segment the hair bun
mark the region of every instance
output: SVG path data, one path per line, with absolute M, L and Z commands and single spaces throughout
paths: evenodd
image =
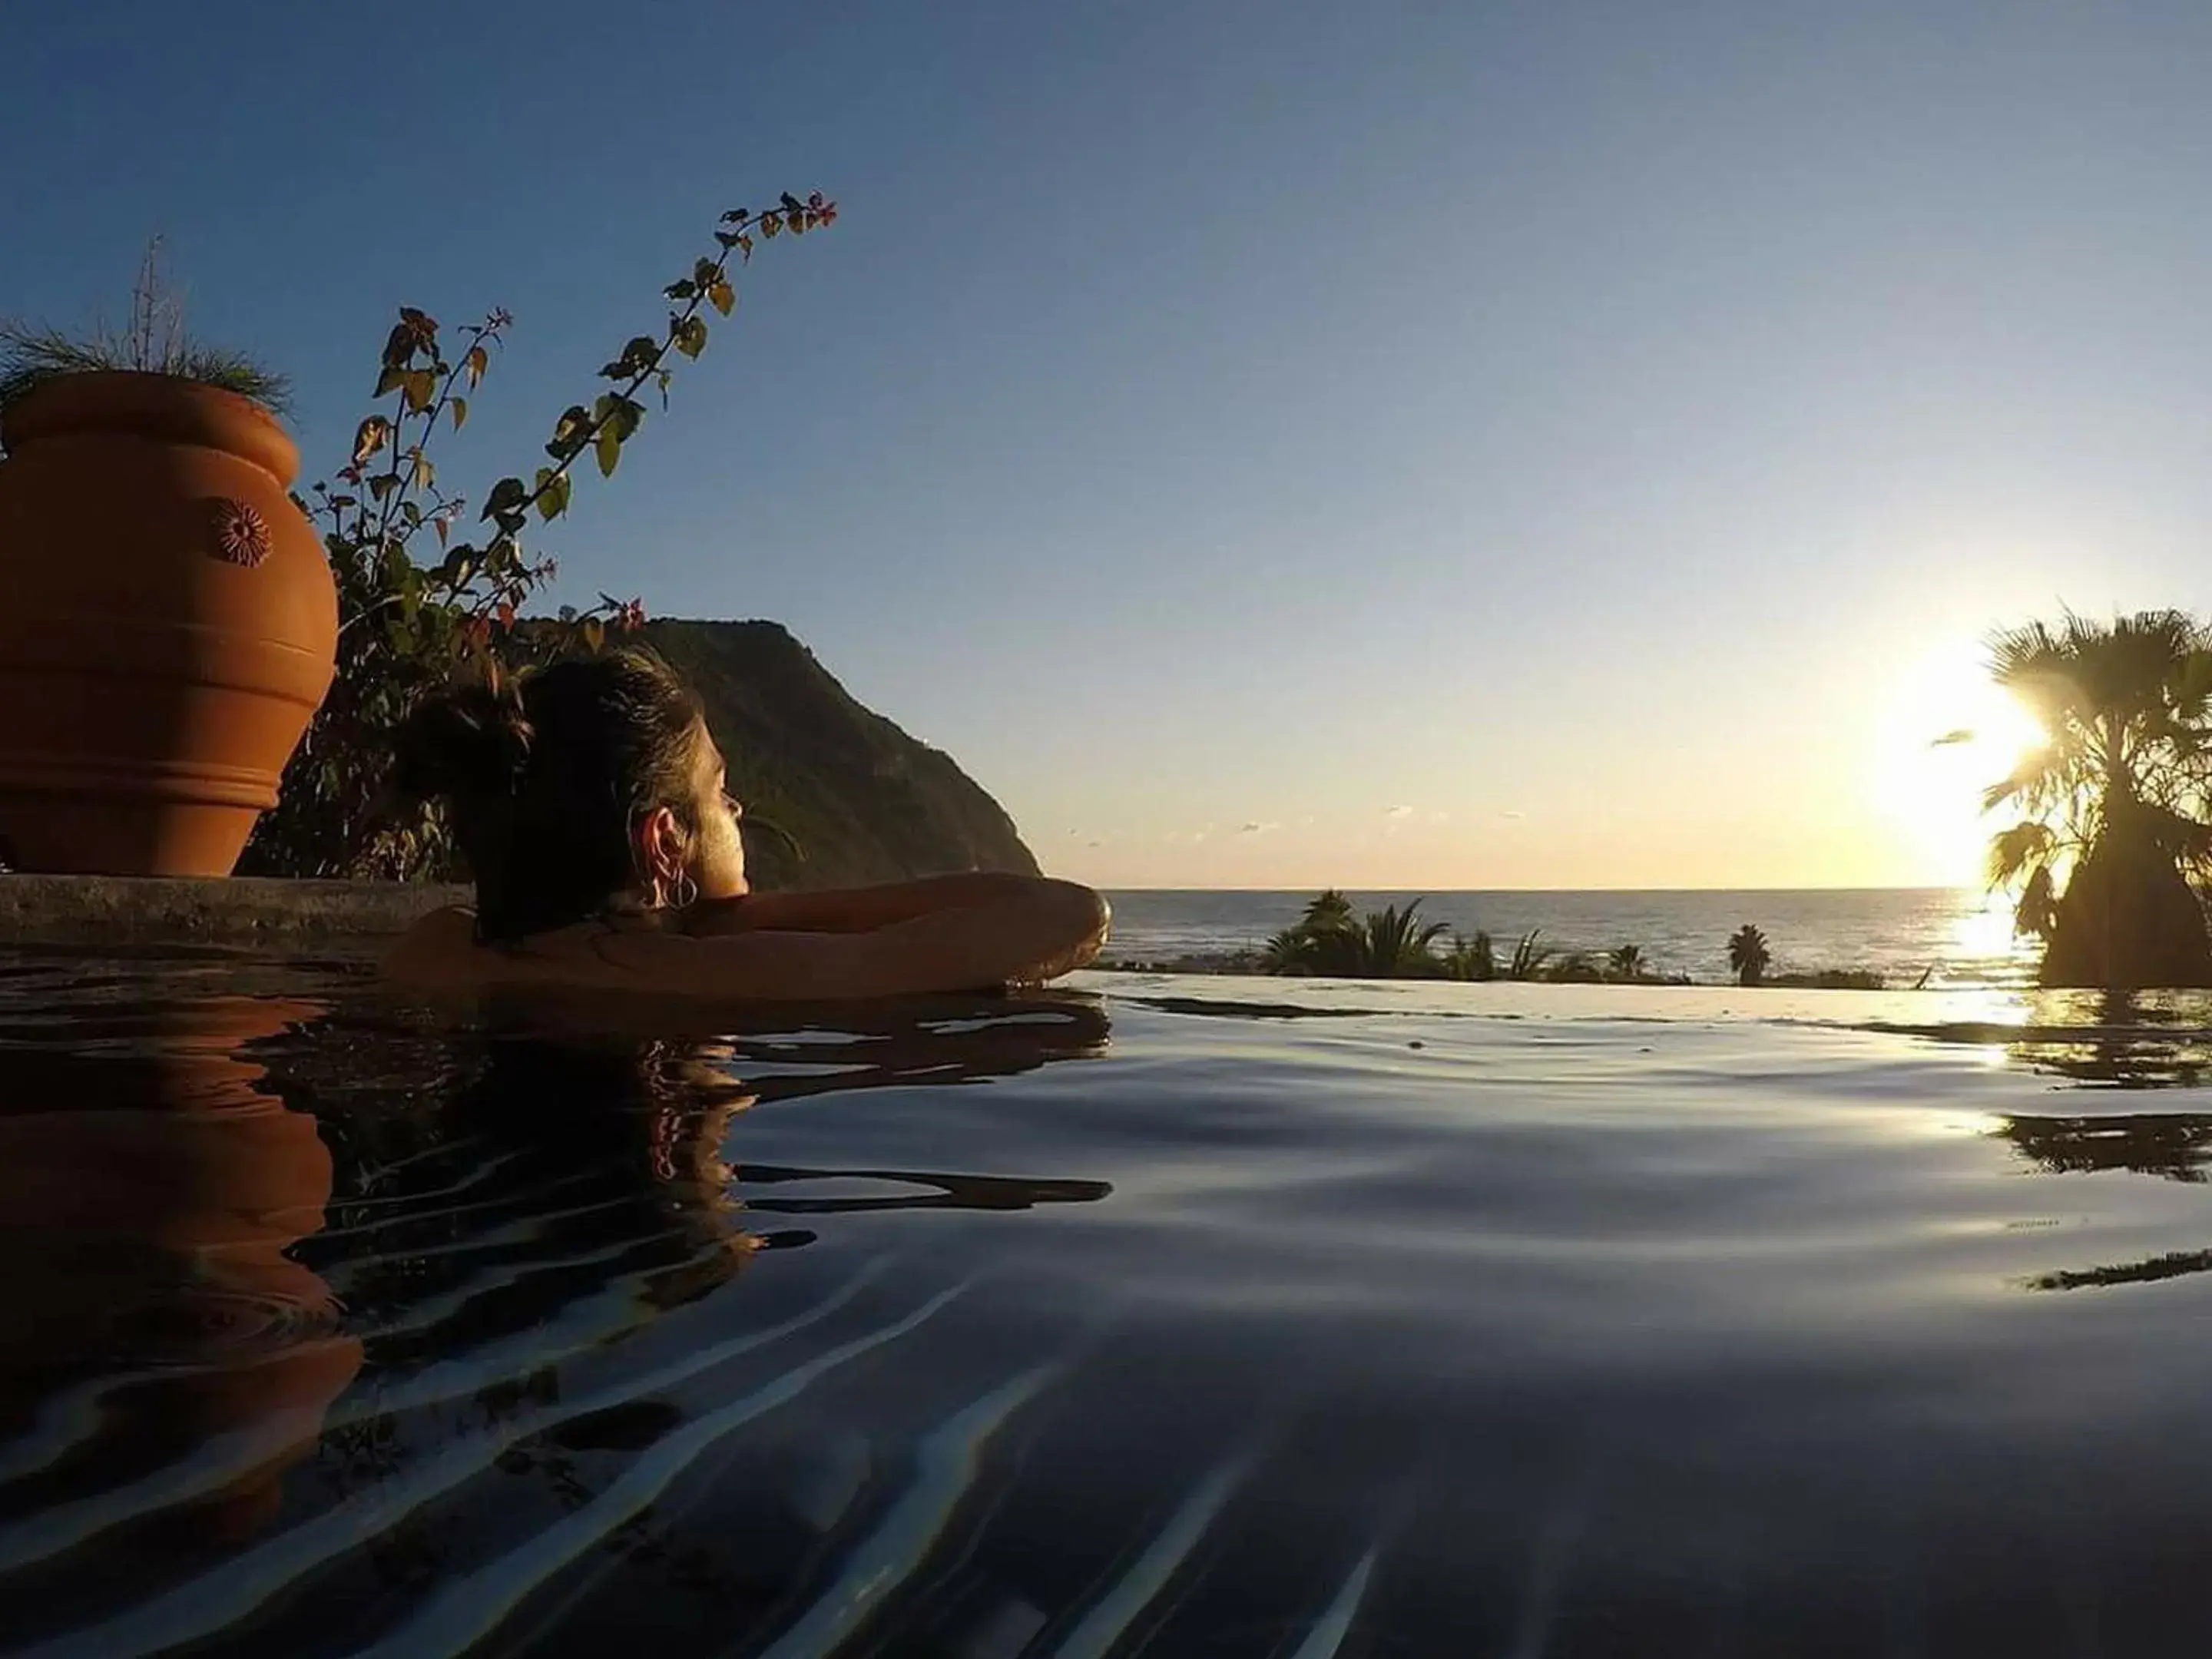
M 402 725 L 393 738 L 394 785 L 404 796 L 422 800 L 508 794 L 530 752 L 533 734 L 520 702 L 511 691 L 498 694 L 483 686 L 473 686 L 434 698 L 416 711 Z

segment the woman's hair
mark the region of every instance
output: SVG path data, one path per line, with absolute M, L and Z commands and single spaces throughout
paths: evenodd
M 642 650 L 625 649 L 559 663 L 524 675 L 502 693 L 476 686 L 438 698 L 413 714 L 395 737 L 395 786 L 407 798 L 442 802 L 477 887 L 477 933 L 487 941 L 507 941 L 586 919 L 638 881 L 631 832 L 638 816 L 665 805 L 676 811 L 686 833 L 696 833 L 693 805 L 702 708 L 695 694 L 663 660 Z

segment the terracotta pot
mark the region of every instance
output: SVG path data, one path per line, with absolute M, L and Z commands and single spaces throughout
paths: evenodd
M 272 416 L 242 396 L 169 376 L 103 371 L 57 379 L 0 411 L 0 858 L 25 871 L 216 876 L 229 873 L 259 812 L 274 805 L 283 769 L 332 679 L 337 626 L 335 586 L 314 528 L 288 496 L 298 451 Z

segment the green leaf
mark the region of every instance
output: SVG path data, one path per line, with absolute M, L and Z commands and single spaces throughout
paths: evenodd
M 398 485 L 398 478 L 394 474 L 386 473 L 373 476 L 366 481 L 371 495 L 380 502 Z
M 623 438 L 614 424 L 611 422 L 600 428 L 595 441 L 596 459 L 603 477 L 611 477 L 617 466 Z
M 664 296 L 672 301 L 682 301 L 692 298 L 697 291 L 697 285 L 690 278 L 678 280 L 664 289 Z
M 714 262 L 702 256 L 696 260 L 691 279 L 699 289 L 706 289 L 718 279 L 720 275 L 719 268 Z
M 465 398 L 456 396 L 449 400 L 454 430 L 459 431 L 465 423 L 468 411 L 468 404 Z
M 464 359 L 469 384 L 471 389 L 478 384 L 488 368 L 488 354 L 483 345 L 477 343 L 470 349 Z
M 434 378 L 429 369 L 416 369 L 406 372 L 402 380 L 402 391 L 409 412 L 420 413 L 430 407 L 434 397 Z
M 708 339 L 708 329 L 702 319 L 694 316 L 683 320 L 675 331 L 672 342 L 678 349 L 688 358 L 696 360 L 703 349 Z
M 418 447 L 413 453 L 410 487 L 415 489 L 426 489 L 434 483 L 434 469 Z
M 538 508 L 543 520 L 549 522 L 566 511 L 569 506 L 572 481 L 567 473 L 553 474 L 551 469 L 542 469 L 538 496 Z
M 406 372 L 403 368 L 386 366 L 380 374 L 373 397 L 380 398 L 401 386 L 406 379 Z
M 736 301 L 734 289 L 726 279 L 718 281 L 709 288 L 708 298 L 718 311 L 726 317 L 731 313 Z
M 583 630 L 587 647 L 592 653 L 596 653 L 601 650 L 605 639 L 605 625 L 599 618 L 586 618 L 583 623 Z

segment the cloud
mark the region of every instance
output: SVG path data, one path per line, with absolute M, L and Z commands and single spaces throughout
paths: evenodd
M 1241 825 L 1237 832 L 1240 836 L 1267 834 L 1279 829 L 1282 826 L 1275 821 L 1248 821 Z
M 1384 817 L 1395 820 L 1406 818 L 1413 815 L 1415 810 L 1411 805 L 1391 805 L 1383 813 Z
M 1442 823 L 1449 820 L 1449 815 L 1448 811 L 1437 811 L 1429 813 L 1429 821 L 1435 823 Z
M 1524 818 L 1526 815 L 1523 811 L 1517 810 L 1506 810 L 1500 812 L 1499 816 L 1504 818 L 1510 820 L 1520 820 Z

